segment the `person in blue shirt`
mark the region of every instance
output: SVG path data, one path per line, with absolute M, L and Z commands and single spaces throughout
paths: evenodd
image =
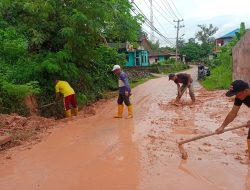
M 118 118 L 122 118 L 123 111 L 124 105 L 124 104 L 127 106 L 128 110 L 128 114 L 127 119 L 129 119 L 133 117 L 133 110 L 131 102 L 130 103 L 131 90 L 129 86 L 129 83 L 127 75 L 124 71 L 122 71 L 120 66 L 115 64 L 112 70 L 118 77 L 119 94 L 117 102 L 118 104 L 118 111 L 116 115 L 113 117 Z

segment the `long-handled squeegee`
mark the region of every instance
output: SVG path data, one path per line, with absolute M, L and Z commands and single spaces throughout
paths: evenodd
M 181 154 L 182 159 L 186 160 L 188 157 L 188 155 L 186 151 L 184 150 L 183 145 L 184 144 L 197 140 L 211 136 L 216 135 L 218 135 L 218 133 L 214 132 L 206 134 L 205 134 L 198 136 L 192 138 L 177 142 L 179 150 Z M 225 129 L 223 132 L 223 133 L 226 132 L 242 128 L 247 127 L 249 126 L 246 123 L 245 125 L 229 128 Z

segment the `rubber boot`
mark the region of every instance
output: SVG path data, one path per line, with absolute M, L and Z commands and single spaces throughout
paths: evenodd
M 71 110 L 69 109 L 70 110 L 66 110 L 65 114 L 66 118 L 72 117 L 71 116 Z
M 124 106 L 123 105 L 119 105 L 118 103 L 118 111 L 116 115 L 115 114 L 114 118 L 122 118 L 123 110 Z
M 74 113 L 74 116 L 77 116 L 78 114 L 78 107 L 77 107 L 73 109 Z
M 128 116 L 125 118 L 128 119 L 133 118 L 133 109 L 132 105 L 129 105 L 128 108 Z

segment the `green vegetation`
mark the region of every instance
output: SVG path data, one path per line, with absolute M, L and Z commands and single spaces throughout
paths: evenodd
M 186 61 L 190 62 L 195 61 L 193 62 L 199 61 L 199 62 L 204 60 L 204 58 L 205 58 L 212 54 L 214 47 L 214 38 L 212 37 L 216 32 L 219 29 L 211 24 L 209 26 L 203 25 L 198 25 L 199 29 L 200 29 L 196 34 L 195 38 L 190 38 L 187 43 L 183 43 L 179 45 L 180 47 L 180 52 L 182 55 L 186 55 Z M 197 40 L 201 43 L 196 42 L 196 38 Z
M 173 59 L 169 59 L 169 60 L 161 62 L 158 63 L 150 66 L 151 68 L 151 72 L 156 73 L 166 74 L 178 72 L 189 68 L 189 65 L 182 63 L 184 62 L 179 62 L 179 61 L 177 62 Z
M 142 78 L 137 80 L 133 80 L 130 85 L 132 87 L 130 88 L 135 88 L 135 87 L 140 85 L 148 81 L 149 80 L 157 78 L 153 76 L 149 76 L 151 77 Z
M 202 82 L 203 86 L 207 89 L 211 90 L 216 89 L 228 89 L 232 81 L 232 49 L 245 33 L 246 32 L 245 25 L 244 23 L 241 23 L 240 30 L 240 32 L 236 34 L 236 36 L 227 46 L 223 47 L 221 47 L 220 51 L 221 51 L 215 59 L 207 62 L 207 64 L 211 69 L 211 76 L 207 77 L 205 81 Z
M 25 97 L 29 95 L 36 96 L 39 105 L 47 104 L 53 101 L 54 95 L 54 79 L 66 80 L 73 86 L 77 93 L 77 97 L 79 104 L 85 104 L 100 97 L 105 90 L 111 90 L 116 88 L 116 80 L 114 76 L 110 71 L 113 64 L 119 63 L 122 65 L 125 61 L 125 55 L 117 53 L 116 49 L 107 48 L 107 41 L 114 42 L 137 41 L 138 31 L 140 31 L 140 16 L 132 16 L 130 12 L 131 8 L 131 4 L 126 0 L 120 0 L 114 1 L 110 0 L 100 1 L 76 0 L 59 1 L 57 0 L 49 0 L 45 1 L 41 0 L 34 1 L 30 0 L 2 0 L 0 4 L 0 113 L 7 113 L 15 112 L 24 115 L 28 114 L 23 101 Z M 54 110 L 60 110 L 63 105 L 58 105 L 57 109 L 54 107 L 41 110 L 42 114 L 48 116 L 54 115 Z

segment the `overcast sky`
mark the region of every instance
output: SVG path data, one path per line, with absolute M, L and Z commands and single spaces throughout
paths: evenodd
M 177 17 L 172 13 L 170 12 L 168 7 L 171 6 L 177 16 L 185 20 L 181 23 L 186 26 L 180 30 L 180 35 L 185 34 L 184 37 L 185 40 L 194 37 L 198 29 L 197 24 L 212 24 L 220 29 L 215 35 L 216 38 L 227 33 L 239 27 L 239 26 L 242 21 L 245 22 L 247 28 L 250 28 L 250 0 L 239 0 L 235 1 L 229 0 L 153 0 L 154 26 L 165 36 L 171 39 L 174 44 L 174 38 L 176 38 L 176 30 L 173 26 L 177 23 L 173 23 L 173 21 Z M 147 17 L 150 20 L 149 0 L 134 0 L 134 1 Z M 156 38 L 160 40 L 161 45 L 163 46 L 167 45 L 166 41 L 162 39 L 159 35 L 155 34 Z M 143 25 L 144 30 L 150 32 L 149 26 Z M 175 9 L 174 4 L 178 10 Z

